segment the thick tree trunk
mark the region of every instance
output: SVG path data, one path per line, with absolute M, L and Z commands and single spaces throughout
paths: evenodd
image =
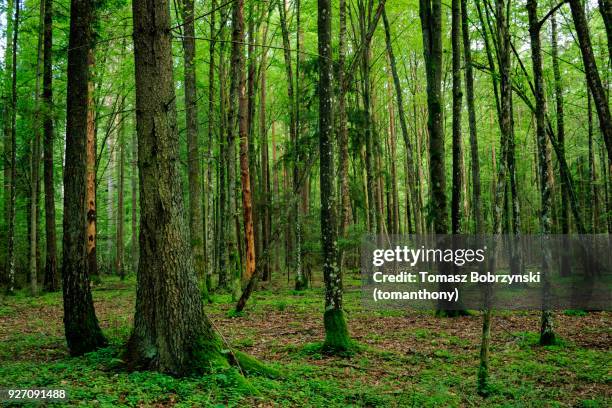
M 538 157 L 540 184 L 541 208 L 540 214 L 541 234 L 548 235 L 552 232 L 551 215 L 551 208 L 552 204 L 550 179 L 549 174 L 551 170 L 546 155 L 547 140 L 546 135 L 546 105 L 542 64 L 540 36 L 540 27 L 537 14 L 537 0 L 527 0 L 527 12 L 528 10 L 534 80 L 534 89 L 536 105 L 536 133 L 538 149 Z M 547 303 L 549 295 L 549 282 L 547 275 L 550 271 L 552 259 L 550 248 L 544 243 L 541 269 L 543 284 L 543 299 L 540 338 L 540 344 L 545 345 L 553 344 L 555 340 L 555 335 L 552 322 L 552 314 Z M 545 237 L 545 242 L 549 239 Z
M 106 341 L 99 327 L 92 300 L 87 263 L 87 233 L 86 228 L 87 220 L 86 203 L 87 193 L 86 189 L 87 175 L 87 147 L 89 120 L 88 116 L 90 97 L 88 88 L 90 80 L 89 53 L 93 38 L 91 25 L 94 5 L 91 0 L 72 0 L 71 5 L 70 30 L 68 52 L 66 146 L 64 181 L 63 244 L 62 269 L 64 309 L 64 323 L 67 342 L 71 355 L 81 355 L 104 345 Z
M 146 368 L 179 375 L 205 371 L 210 368 L 228 366 L 227 360 L 221 353 L 221 344 L 204 312 L 189 242 L 189 231 L 184 222 L 184 207 L 180 182 L 179 153 L 172 60 L 169 6 L 167 0 L 135 0 L 133 4 L 134 48 L 135 56 L 137 128 L 139 145 L 140 203 L 141 212 L 140 259 L 134 329 L 128 345 L 128 358 L 132 366 Z
M 600 127 L 608 153 L 608 164 L 612 169 L 612 118 L 606 94 L 600 78 L 595 58 L 592 47 L 588 24 L 581 0 L 569 0 L 572 15 L 581 52 L 587 81 L 592 94 L 595 107 L 598 115 Z
M 44 169 L 45 212 L 46 254 L 44 284 L 44 289 L 50 292 L 59 290 L 59 278 L 57 270 L 57 246 L 56 241 L 54 171 L 53 149 L 54 141 L 53 105 L 52 68 L 53 57 L 52 46 L 53 0 L 45 0 L 43 55 L 43 123 L 44 141 L 43 145 Z
M 202 293 L 206 298 L 207 294 L 206 278 L 205 276 L 206 270 L 204 252 L 203 219 L 202 208 L 202 188 L 200 179 L 201 167 L 199 149 L 199 135 L 196 81 L 196 68 L 195 64 L 196 50 L 194 16 L 194 0 L 182 0 L 183 37 L 182 42 L 183 46 L 184 84 L 184 98 L 186 117 L 187 146 L 188 154 L 189 212 L 191 245 L 194 258 L 194 267 L 200 282 Z
M 331 27 L 331 0 L 318 0 L 318 51 L 321 58 L 319 65 L 319 138 L 320 160 L 321 210 L 321 231 L 323 255 L 323 272 L 325 284 L 325 304 L 324 323 L 326 335 L 324 348 L 331 352 L 339 352 L 346 351 L 350 346 L 348 330 L 342 304 L 343 289 L 342 280 L 342 272 L 338 265 L 335 214 L 336 209 L 335 200 L 333 150 L 333 94 L 332 75 L 333 69 Z

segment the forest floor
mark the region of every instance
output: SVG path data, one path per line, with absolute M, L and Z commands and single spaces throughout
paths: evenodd
M 483 400 L 475 390 L 482 319 L 478 315 L 451 319 L 434 317 L 432 313 L 409 311 L 374 311 L 362 309 L 358 280 L 348 281 L 345 302 L 351 335 L 359 343 L 359 352 L 344 358 L 321 355 L 317 346 L 323 338 L 322 315 L 322 289 L 313 289 L 299 293 L 287 289 L 273 288 L 255 292 L 242 317 L 231 317 L 232 304 L 229 295 L 216 295 L 206 311 L 227 342 L 236 348 L 257 357 L 282 371 L 282 378 L 248 377 L 258 395 L 236 385 L 228 373 L 220 372 L 196 378 L 179 379 L 151 372 L 127 372 L 122 368 L 121 351 L 132 327 L 135 293 L 134 277 L 123 282 L 109 276 L 93 288 L 93 295 L 97 314 L 110 343 L 109 347 L 79 358 L 69 358 L 63 334 L 61 293 L 54 293 L 32 298 L 23 293 L 0 299 L 0 388 L 60 388 L 68 391 L 70 406 L 210 406 L 289 406 L 329 407 L 364 406 L 372 407 L 475 406 L 548 406 L 603 407 L 612 406 L 612 313 L 556 313 L 555 325 L 561 340 L 557 346 L 540 347 L 538 343 L 539 314 L 534 312 L 505 312 L 496 314 L 493 321 L 491 359 L 492 395 Z

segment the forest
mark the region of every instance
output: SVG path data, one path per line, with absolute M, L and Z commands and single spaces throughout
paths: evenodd
M 534 406 L 603 407 L 612 405 L 612 316 L 608 309 L 538 307 L 530 310 L 452 308 L 440 301 L 427 311 L 410 308 L 369 308 L 362 299 L 364 239 L 409 236 L 590 236 L 608 239 L 612 229 L 612 0 L 2 0 L 0 6 L 0 161 L 0 403 L 10 406 L 181 406 L 401 407 Z M 544 250 L 537 261 L 543 271 L 569 279 L 587 279 L 590 271 L 573 268 L 570 252 Z M 523 268 L 519 250 L 511 254 L 511 270 Z M 607 252 L 589 266 L 611 263 Z M 26 390 L 63 390 L 51 396 Z M 492 296 L 486 284 L 482 296 Z

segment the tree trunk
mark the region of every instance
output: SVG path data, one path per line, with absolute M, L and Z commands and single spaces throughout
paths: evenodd
M 137 198 L 137 192 L 138 184 L 137 180 L 138 174 L 137 161 L 138 163 L 138 151 L 136 130 L 132 130 L 132 134 L 131 169 L 132 167 L 131 176 L 131 234 L 132 232 L 131 241 L 131 250 L 132 272 L 136 273 L 138 270 L 139 257 L 138 238 L 137 204 L 138 206 Z
M 461 197 L 463 182 L 463 168 L 462 137 L 462 102 L 461 67 L 461 15 L 460 0 L 452 0 L 452 24 L 451 31 L 452 53 L 452 94 L 453 98 L 452 137 L 453 162 L 452 167 L 452 192 L 451 215 L 451 230 L 452 234 L 460 234 L 462 218 L 461 209 Z
M 396 101 L 401 131 L 405 146 L 406 153 L 407 169 L 408 190 L 406 193 L 408 197 L 407 204 L 416 210 L 418 207 L 416 198 L 417 196 L 417 181 L 414 172 L 414 160 L 413 156 L 414 152 L 409 136 L 405 115 L 403 97 L 397 67 L 395 56 L 392 44 L 391 31 L 390 25 L 385 10 L 383 10 L 382 18 L 385 30 L 385 35 L 387 51 L 389 58 L 389 62 L 393 79 L 396 96 Z M 412 228 L 407 231 L 410 235 L 415 232 Z M 411 214 L 407 211 L 406 215 L 409 219 Z M 417 216 L 415 216 L 415 224 L 417 221 Z
M 88 70 L 89 74 L 88 91 L 87 131 L 86 158 L 87 185 L 86 189 L 87 211 L 87 264 L 89 276 L 95 278 L 98 274 L 96 246 L 97 242 L 96 184 L 96 143 L 94 93 L 94 82 L 93 77 L 94 57 L 93 48 L 88 51 Z
M 211 0 L 210 28 L 209 59 L 208 82 L 208 138 L 206 158 L 206 179 L 204 182 L 204 197 L 206 210 L 204 214 L 206 224 L 204 234 L 204 253 L 207 261 L 205 265 L 206 269 L 206 278 L 207 290 L 211 289 L 212 272 L 216 261 L 213 255 L 214 251 L 213 246 L 215 241 L 213 223 L 214 225 L 214 200 L 212 172 L 213 166 L 213 145 L 215 124 L 214 115 L 215 93 L 214 78 L 215 80 L 215 57 L 216 35 L 215 31 L 216 27 L 215 22 L 217 4 L 215 0 Z
M 612 64 L 612 0 L 599 0 L 599 9 L 605 26 L 608 43 L 609 60 L 609 64 Z
M 116 272 L 122 280 L 125 278 L 124 257 L 124 198 L 125 164 L 125 127 L 124 98 L 122 98 L 119 110 L 121 113 L 119 128 L 119 133 L 117 142 L 119 150 L 118 185 L 118 196 L 116 218 L 117 227 L 116 228 L 116 253 L 115 266 Z
M 136 82 L 136 113 L 139 148 L 140 200 L 141 215 L 140 256 L 134 330 L 128 344 L 128 359 L 133 367 L 152 369 L 176 375 L 182 375 L 228 365 L 227 360 L 221 353 L 221 344 L 204 312 L 189 242 L 189 231 L 184 222 L 184 207 L 180 180 L 178 135 L 173 75 L 169 5 L 166 0 L 137 0 L 132 3 L 133 15 Z
M 89 54 L 93 38 L 91 25 L 93 18 L 93 2 L 89 0 L 72 0 L 71 5 L 70 28 L 68 52 L 66 146 L 64 182 L 63 245 L 62 267 L 65 333 L 71 355 L 82 355 L 106 344 L 106 341 L 99 327 L 95 313 L 92 299 L 89 279 L 87 257 L 87 214 L 86 210 L 87 150 L 89 119 L 88 115 L 90 98 L 89 89 L 90 77 Z
M 536 134 L 537 138 L 541 204 L 540 221 L 542 234 L 546 236 L 551 233 L 551 187 L 549 175 L 551 170 L 546 155 L 546 108 L 540 37 L 540 27 L 537 15 L 537 0 L 528 0 L 527 7 L 529 18 L 529 27 L 533 65 L 535 99 L 536 103 Z M 549 247 L 545 244 L 543 249 L 541 271 L 543 284 L 543 297 L 540 341 L 540 345 L 549 345 L 555 343 L 555 335 L 552 322 L 552 313 L 547 303 L 549 299 L 549 282 L 547 275 L 550 271 L 552 256 Z M 548 238 L 544 237 L 546 243 Z
M 608 153 L 608 164 L 612 169 L 612 119 L 606 94 L 600 78 L 595 58 L 591 44 L 589 29 L 582 3 L 580 0 L 569 0 L 572 15 L 581 51 L 586 78 L 593 97 L 593 99 L 598 116 L 601 130 Z
M 43 49 L 44 12 L 45 2 L 40 3 L 39 27 L 37 51 L 37 58 L 35 88 L 35 116 L 33 121 L 34 127 L 33 131 L 34 135 L 32 142 L 30 173 L 31 182 L 30 199 L 30 262 L 29 267 L 30 289 L 33 296 L 38 295 L 38 245 L 39 203 L 40 181 L 40 166 L 41 152 L 40 154 L 41 132 L 40 120 L 41 116 L 40 95 L 40 84 L 41 68 L 43 60 Z
M 557 124 L 557 141 L 559 148 L 559 153 L 565 157 L 565 137 L 563 87 L 561 75 L 559 67 L 558 46 L 558 42 L 556 13 L 551 14 L 551 48 L 552 60 L 555 88 L 556 114 Z M 561 176 L 561 208 L 559 220 L 561 225 L 561 234 L 569 234 L 570 230 L 569 225 L 569 195 L 568 186 L 563 176 Z M 569 268 L 571 260 L 568 251 L 564 251 L 561 257 L 561 267 L 560 272 L 561 276 L 568 276 L 570 272 Z
M 194 16 L 194 0 L 183 0 L 181 9 L 183 22 L 183 37 L 184 89 L 184 99 L 185 107 L 188 159 L 189 203 L 190 234 L 192 251 L 194 256 L 194 267 L 199 280 L 203 296 L 207 297 L 206 279 L 205 275 L 206 271 L 204 252 L 203 220 L 202 207 L 202 188 L 200 180 L 201 170 L 198 135 L 199 131 L 196 82 L 196 68 L 195 64 L 196 52 Z
M 8 245 L 2 249 L 7 251 L 2 254 L 4 262 L 3 266 L 3 274 L 0 278 L 0 282 L 9 283 L 9 264 L 8 249 L 9 238 L 8 231 L 11 223 L 10 218 L 11 205 L 12 165 L 11 159 L 12 155 L 11 129 L 12 83 L 12 67 L 14 16 L 14 5 L 13 0 L 7 0 L 5 12 L 6 20 L 6 28 L 5 32 L 6 44 L 4 56 L 4 68 L 3 101 L 4 105 L 2 110 L 3 116 L 3 172 L 4 178 L 3 193 L 3 227 L 0 233 L 0 240 Z
M 320 160 L 321 210 L 321 231 L 323 255 L 323 270 L 325 285 L 325 304 L 324 323 L 326 335 L 324 348 L 331 352 L 339 352 L 346 351 L 350 346 L 348 330 L 342 304 L 343 287 L 342 282 L 342 272 L 338 265 L 337 249 L 336 244 L 335 202 L 333 150 L 333 95 L 332 74 L 333 70 L 331 28 L 331 0 L 318 0 L 318 52 L 321 57 L 319 65 L 319 138 Z
M 44 286 L 45 290 L 50 292 L 59 290 L 59 277 L 57 271 L 57 253 L 55 215 L 54 163 L 53 156 L 54 134 L 53 112 L 52 61 L 53 63 L 52 44 L 53 0 L 45 0 L 43 55 L 43 120 L 44 142 L 43 154 L 44 158 L 44 180 L 45 202 L 45 213 L 46 253 Z
M 246 90 L 245 66 L 243 53 L 244 33 L 244 21 L 243 16 L 244 0 L 236 0 L 233 21 L 234 26 L 233 45 L 238 50 L 233 50 L 233 55 L 237 57 L 233 62 L 237 71 L 238 81 L 238 122 L 240 146 L 240 167 L 242 191 L 242 196 L 243 218 L 245 239 L 246 265 L 244 280 L 249 280 L 255 272 L 255 243 L 253 219 L 249 162 L 248 127 L 248 96 Z
M 346 0 L 340 0 L 339 7 L 339 19 L 338 70 L 338 81 L 339 86 L 338 105 L 338 136 L 339 158 L 340 196 L 340 208 L 341 212 L 339 228 L 339 236 L 344 238 L 352 218 L 350 200 L 349 177 L 349 143 L 347 119 L 346 104 L 346 96 L 347 90 L 344 80 L 346 65 L 346 50 L 347 46 L 346 35 L 347 30 L 346 23 Z M 340 261 L 340 267 L 342 267 L 342 261 Z
M 10 114 L 10 153 L 10 174 L 9 178 L 10 182 L 8 194 L 8 236 L 6 265 L 5 270 L 8 274 L 7 285 L 7 293 L 11 294 L 14 292 L 15 278 L 15 250 L 14 246 L 15 240 L 16 197 L 16 185 L 17 181 L 16 174 L 16 119 L 17 97 L 17 47 L 19 28 L 20 4 L 20 0 L 16 0 L 13 27 L 13 33 L 11 50 L 12 54 L 11 73 L 11 89 Z
M 462 29 L 465 69 L 466 97 L 468 112 L 468 118 L 470 133 L 471 176 L 472 186 L 472 211 L 474 222 L 473 232 L 478 235 L 484 233 L 483 216 L 483 211 L 481 199 L 480 165 L 479 161 L 478 140 L 476 118 L 476 113 L 474 99 L 474 82 L 470 38 L 470 31 L 468 23 L 467 6 L 467 0 L 461 0 L 461 9 Z

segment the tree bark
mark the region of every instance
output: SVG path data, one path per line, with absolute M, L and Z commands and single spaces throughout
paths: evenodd
M 10 119 L 10 140 L 8 144 L 10 147 L 10 154 L 9 158 L 10 164 L 10 174 L 9 178 L 10 182 L 8 194 L 8 203 L 7 254 L 5 271 L 7 271 L 7 293 L 11 294 L 14 292 L 15 278 L 15 229 L 16 207 L 16 184 L 17 180 L 16 175 L 16 119 L 17 97 L 17 46 L 19 29 L 20 5 L 20 0 L 16 0 L 13 27 L 13 33 L 11 51 L 11 84 Z
M 124 257 L 124 215 L 125 211 L 124 204 L 125 160 L 125 131 L 124 102 L 124 98 L 123 96 L 119 110 L 121 113 L 118 135 L 119 158 L 118 177 L 118 196 L 116 214 L 116 221 L 117 225 L 116 232 L 116 251 L 115 266 L 116 272 L 122 280 L 125 278 Z
M 462 121 L 462 101 L 463 95 L 461 81 L 461 13 L 460 0 L 452 0 L 452 21 L 451 25 L 452 61 L 452 93 L 453 99 L 452 106 L 452 154 L 453 158 L 452 169 L 452 191 L 451 214 L 451 230 L 452 234 L 460 234 L 462 218 L 461 209 L 461 197 L 463 182 Z
M 82 355 L 106 344 L 106 341 L 99 327 L 95 313 L 91 293 L 87 260 L 87 220 L 86 203 L 87 193 L 86 189 L 87 175 L 87 147 L 89 120 L 88 115 L 90 98 L 89 91 L 90 76 L 89 55 L 92 39 L 93 2 L 89 0 L 72 0 L 71 5 L 69 42 L 68 51 L 66 147 L 64 178 L 64 196 L 62 264 L 64 312 L 64 322 L 66 338 L 71 355 Z
M 474 81 L 472 59 L 471 54 L 470 31 L 468 23 L 468 17 L 467 0 L 461 0 L 461 10 L 462 30 L 464 53 L 466 99 L 468 111 L 468 118 L 470 133 L 471 176 L 472 186 L 472 211 L 474 222 L 474 233 L 478 235 L 484 233 L 483 211 L 481 199 L 481 192 L 480 169 L 475 105 L 474 100 Z
M 132 366 L 178 375 L 190 374 L 228 365 L 227 359 L 221 354 L 220 342 L 204 312 L 189 242 L 189 232 L 184 220 L 184 206 L 180 182 L 178 134 L 173 74 L 169 7 L 167 0 L 137 0 L 132 3 L 133 15 L 136 86 L 136 112 L 139 149 L 140 199 L 141 216 L 140 257 L 134 330 L 128 344 L 127 358 Z
M 87 104 L 88 108 L 87 117 L 87 137 L 86 142 L 87 178 L 86 197 L 87 203 L 87 264 L 89 276 L 94 277 L 98 275 L 97 258 L 97 252 L 96 248 L 97 242 L 97 220 L 96 197 L 96 147 L 95 114 L 93 69 L 94 65 L 94 57 L 93 48 L 90 48 L 87 55 L 89 76 L 88 83 L 88 97 Z
M 194 14 L 194 0 L 183 0 L 181 9 L 183 24 L 183 38 L 184 92 L 188 158 L 189 204 L 189 212 L 191 245 L 194 257 L 194 267 L 199 280 L 203 296 L 207 296 L 205 256 L 204 255 L 203 217 L 202 210 L 202 188 L 200 180 L 201 168 L 199 149 L 199 135 L 196 78 L 196 68 L 195 64 L 196 52 Z
M 54 108 L 53 103 L 52 64 L 53 60 L 52 47 L 53 0 L 45 0 L 43 55 L 43 119 L 44 145 L 43 152 L 45 204 L 45 213 L 46 253 L 44 285 L 45 290 L 50 292 L 59 290 L 59 277 L 57 271 L 57 245 L 56 240 L 54 170 L 53 148 L 54 142 Z
M 331 28 L 332 17 L 331 0 L 318 0 L 318 52 L 320 56 L 319 69 L 319 133 L 321 204 L 321 234 L 323 254 L 323 271 L 325 286 L 325 304 L 324 323 L 326 335 L 324 348 L 331 352 L 339 352 L 346 351 L 350 346 L 348 330 L 342 304 L 343 287 L 342 282 L 342 272 L 338 265 L 338 261 L 336 241 L 335 204 L 333 149 L 333 93 L 332 76 L 333 70 Z
M 541 207 L 540 216 L 541 233 L 545 235 L 544 240 L 549 240 L 546 236 L 552 232 L 551 213 L 552 200 L 551 195 L 552 188 L 549 175 L 551 169 L 546 156 L 546 147 L 547 143 L 546 132 L 546 105 L 542 64 L 540 36 L 540 27 L 537 14 L 537 0 L 527 0 L 527 6 L 533 66 L 535 99 L 536 103 L 536 133 L 538 149 L 538 157 L 540 184 Z M 552 313 L 547 303 L 549 295 L 549 283 L 547 275 L 550 271 L 552 260 L 550 249 L 545 243 L 543 249 L 541 271 L 542 275 L 543 299 L 540 338 L 540 345 L 549 345 L 555 343 L 555 335 L 552 320 Z
M 12 67 L 14 16 L 14 4 L 13 0 L 7 0 L 5 12 L 6 18 L 6 28 L 5 32 L 6 44 L 4 56 L 4 68 L 3 101 L 4 105 L 2 110 L 3 116 L 3 172 L 4 178 L 3 193 L 3 219 L 4 227 L 0 233 L 0 239 L 7 245 L 2 249 L 6 251 L 3 255 L 3 274 L 0 281 L 8 284 L 9 280 L 9 264 L 8 249 L 9 238 L 8 231 L 11 223 L 10 218 L 11 205 L 12 165 L 11 159 L 12 155 L 11 129 L 12 83 Z

